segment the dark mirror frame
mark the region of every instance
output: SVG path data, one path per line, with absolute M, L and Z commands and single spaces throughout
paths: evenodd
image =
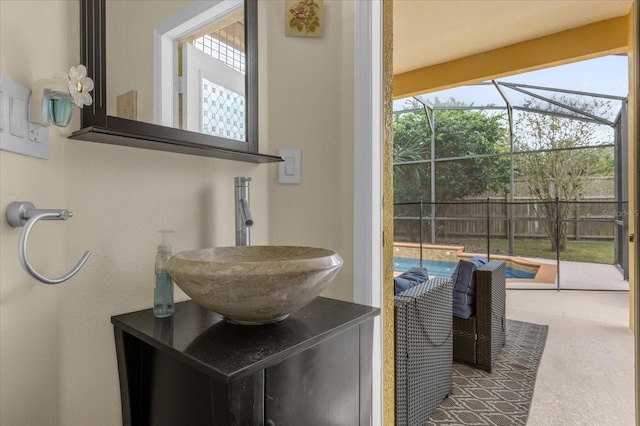
M 88 141 L 212 157 L 257 163 L 283 161 L 280 157 L 258 153 L 258 69 L 257 0 L 245 0 L 245 26 L 247 69 L 245 77 L 246 91 L 247 143 L 164 126 L 115 117 L 107 115 L 106 102 L 107 87 L 106 70 L 106 0 L 80 0 L 81 46 L 81 63 L 87 65 L 88 75 L 94 80 L 93 105 L 82 108 L 81 119 L 81 129 L 73 133 L 69 138 Z

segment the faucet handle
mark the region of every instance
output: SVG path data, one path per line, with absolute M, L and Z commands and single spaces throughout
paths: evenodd
M 236 186 L 246 186 L 247 183 L 253 180 L 252 179 L 251 177 L 235 177 L 234 180 Z

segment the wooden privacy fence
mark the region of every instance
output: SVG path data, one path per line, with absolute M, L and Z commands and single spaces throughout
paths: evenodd
M 509 203 L 503 198 L 494 197 L 482 200 L 468 200 L 446 203 L 422 203 L 422 227 L 423 237 L 428 241 L 431 234 L 432 205 L 435 209 L 436 236 L 441 238 L 465 236 L 470 237 L 486 237 L 488 223 L 490 236 L 498 238 L 509 238 L 510 222 L 513 222 L 514 238 L 528 239 L 537 238 L 548 238 L 542 223 L 544 220 L 556 222 L 557 217 L 545 217 L 540 201 L 521 198 Z M 602 198 L 577 201 L 559 201 L 560 205 L 569 207 L 569 215 L 561 220 L 567 223 L 567 238 L 575 240 L 614 240 L 614 220 L 621 220 L 625 213 L 626 203 L 615 202 L 611 196 Z M 395 236 L 397 241 L 415 241 L 419 238 L 420 218 L 420 204 L 416 203 L 396 203 L 394 216 Z M 556 199 L 543 202 L 556 204 Z

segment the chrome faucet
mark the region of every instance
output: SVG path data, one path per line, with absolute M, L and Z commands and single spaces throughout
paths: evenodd
M 251 177 L 235 177 L 235 212 L 236 234 L 236 246 L 250 246 L 250 228 L 253 224 L 253 221 L 250 209 L 249 190 L 249 182 L 252 180 Z

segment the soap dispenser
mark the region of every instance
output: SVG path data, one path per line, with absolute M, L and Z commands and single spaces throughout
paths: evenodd
M 162 235 L 161 243 L 157 246 L 157 252 L 155 260 L 155 274 L 156 278 L 154 294 L 154 304 L 153 311 L 155 317 L 162 318 L 168 317 L 172 315 L 174 311 L 173 286 L 172 280 L 167 270 L 167 263 L 171 255 L 171 247 L 167 241 L 167 234 L 174 232 L 172 231 L 159 231 Z

